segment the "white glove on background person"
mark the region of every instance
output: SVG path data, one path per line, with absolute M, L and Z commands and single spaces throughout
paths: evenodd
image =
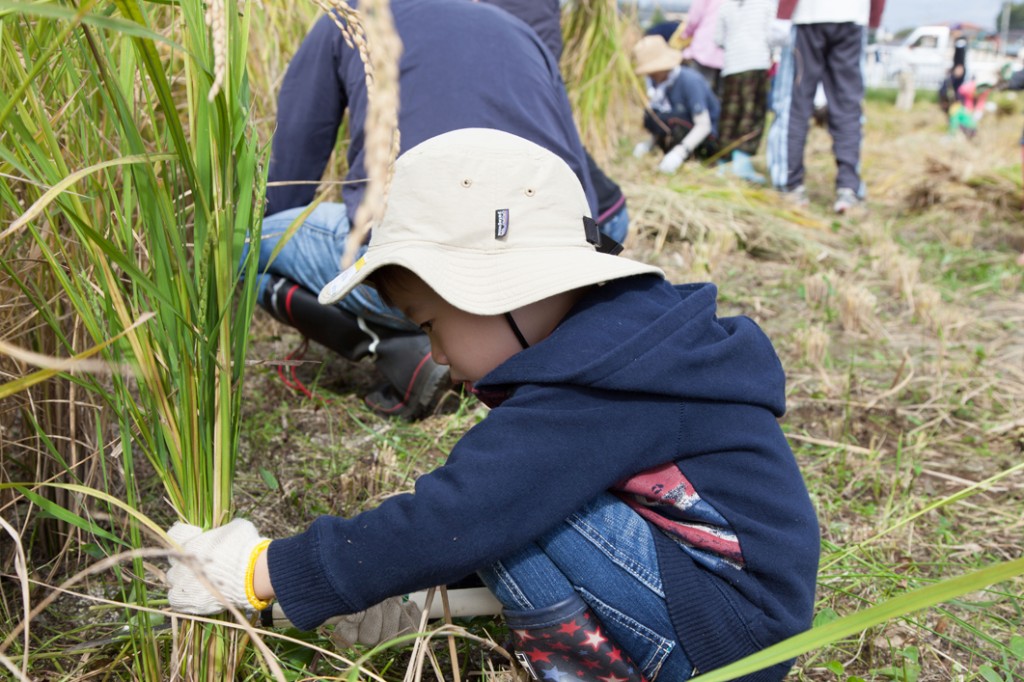
M 688 150 L 681 144 L 674 147 L 669 151 L 665 155 L 658 167 L 659 171 L 666 174 L 674 174 L 678 169 L 689 156 Z
M 636 144 L 633 151 L 633 156 L 636 158 L 641 158 L 649 153 L 653 149 L 654 143 L 653 138 L 648 138 Z
M 194 557 L 206 578 L 231 604 L 241 608 L 251 608 L 247 595 L 245 582 L 251 554 L 255 547 L 266 538 L 261 537 L 252 523 L 244 519 L 236 519 L 223 526 L 205 532 L 199 527 L 180 522 L 174 524 L 168 531 L 170 538 L 181 545 L 183 552 Z M 213 595 L 187 564 L 175 558 L 170 558 L 171 567 L 166 576 L 170 586 L 168 597 L 171 607 L 181 612 L 200 615 L 212 615 L 225 610 L 223 603 Z
M 400 597 L 391 597 L 363 611 L 343 616 L 336 622 L 331 637 L 332 642 L 341 650 L 349 649 L 356 643 L 371 647 L 393 639 L 400 635 L 416 632 L 419 627 L 421 611 L 415 603 L 402 601 Z
M 774 18 L 769 26 L 768 37 L 768 41 L 769 48 L 780 48 L 784 47 L 789 43 L 791 36 L 792 23 L 791 20 Z

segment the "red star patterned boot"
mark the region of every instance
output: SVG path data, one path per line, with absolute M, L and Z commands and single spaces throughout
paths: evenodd
M 504 612 L 514 643 L 516 657 L 533 679 L 543 682 L 646 682 L 638 668 L 605 632 L 596 616 L 577 595 L 551 606 L 538 610 Z

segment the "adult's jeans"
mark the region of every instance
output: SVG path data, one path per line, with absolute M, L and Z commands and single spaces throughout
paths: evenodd
M 271 262 L 271 254 L 289 227 L 307 207 L 297 207 L 266 216 L 263 221 L 258 266 L 259 273 L 269 272 L 286 277 L 316 294 L 341 272 L 341 262 L 350 228 L 347 210 L 343 203 L 322 202 L 312 211 Z M 418 331 L 418 327 L 406 318 L 400 311 L 385 304 L 375 289 L 366 285 L 360 285 L 337 304 L 352 315 L 389 328 L 406 331 Z M 268 277 L 260 273 L 258 285 L 258 300 L 262 300 Z M 364 245 L 358 255 L 366 251 Z
M 605 492 L 532 543 L 480 572 L 483 581 L 507 609 L 518 611 L 539 609 L 556 604 L 577 593 L 595 613 L 610 636 L 626 652 L 648 680 L 683 681 L 692 675 L 692 666 L 679 643 L 668 615 L 652 532 L 647 523 L 623 501 Z

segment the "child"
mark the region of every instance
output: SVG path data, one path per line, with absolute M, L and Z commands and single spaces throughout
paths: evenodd
M 636 158 L 642 158 L 656 146 L 666 153 L 657 167 L 662 173 L 673 174 L 691 156 L 706 159 L 717 152 L 717 130 L 720 108 L 718 100 L 705 80 L 696 70 L 679 64 L 683 53 L 670 47 L 661 35 L 646 35 L 634 45 L 635 72 L 645 78 L 649 100 L 643 123 L 651 136 L 636 145 L 633 153 Z
M 457 443 L 445 464 L 418 479 L 414 494 L 397 495 L 352 518 L 319 517 L 305 533 L 267 543 L 244 519 L 208 532 L 178 523 L 172 531 L 231 602 L 262 608 L 275 597 L 292 623 L 308 630 L 337 614 L 357 612 L 394 596 L 453 581 L 476 571 L 501 603 L 519 653 L 542 679 L 558 679 L 555 666 L 581 679 L 681 680 L 747 655 L 811 626 L 819 545 L 817 519 L 793 456 L 776 419 L 784 410 L 784 374 L 769 340 L 749 318 L 717 318 L 712 284 L 669 285 L 658 268 L 596 250 L 600 239 L 580 183 L 564 160 L 525 139 L 490 129 L 461 129 L 429 139 L 398 157 L 388 204 L 363 257 L 322 290 L 319 301 L 329 305 L 360 283 L 371 283 L 429 335 L 435 360 L 448 366 L 454 381 L 471 383 L 492 410 Z M 207 613 L 221 608 L 183 561 L 168 572 L 172 608 Z M 779 680 L 790 666 L 783 663 L 748 679 Z
M 758 184 L 764 184 L 765 178 L 754 170 L 750 160 L 759 147 L 766 117 L 768 82 L 767 72 L 771 64 L 771 47 L 768 36 L 777 11 L 776 0 L 725 0 L 719 9 L 715 39 L 724 50 L 724 63 L 721 73 L 722 78 L 721 113 L 719 128 L 720 144 L 726 149 L 731 148 L 732 172 L 739 177 Z

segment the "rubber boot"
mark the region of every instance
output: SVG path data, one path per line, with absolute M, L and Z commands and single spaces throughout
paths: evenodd
M 516 657 L 534 680 L 546 682 L 607 682 L 612 679 L 621 682 L 644 682 L 644 677 L 629 657 L 605 633 L 596 616 L 580 598 L 575 595 L 552 606 L 536 610 L 503 612 L 513 638 Z
M 369 334 L 379 334 L 379 341 L 374 345 L 376 367 L 387 379 L 366 396 L 365 401 L 372 409 L 387 416 L 395 416 L 407 419 L 416 419 L 432 411 L 441 397 L 451 386 L 450 375 L 447 367 L 434 363 L 429 340 L 425 334 L 417 332 L 403 333 L 388 329 L 381 335 L 382 328 L 366 324 Z
M 278 320 L 293 327 L 306 337 L 350 360 L 357 361 L 369 356 L 386 381 L 374 388 L 365 399 L 368 406 L 381 414 L 416 420 L 431 411 L 450 384 L 448 368 L 432 361 L 429 340 L 425 334 L 418 332 L 403 332 L 370 323 L 335 305 L 321 305 L 313 293 L 287 278 L 269 273 L 259 304 Z
M 732 173 L 743 179 L 756 184 L 764 184 L 765 180 L 764 176 L 756 172 L 752 164 L 750 155 L 739 150 L 732 151 Z

